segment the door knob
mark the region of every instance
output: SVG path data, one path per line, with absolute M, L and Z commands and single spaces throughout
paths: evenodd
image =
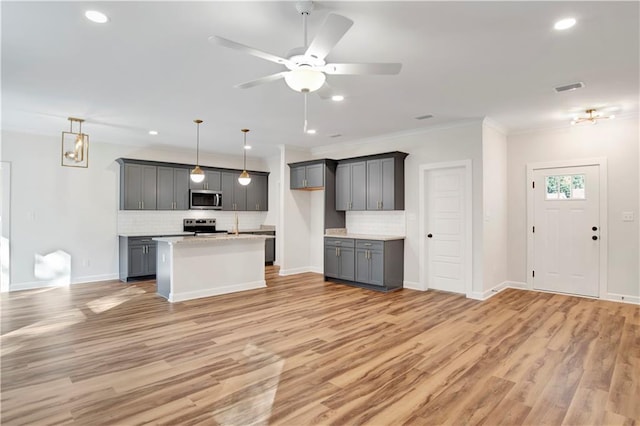
M 427 236 L 428 238 L 432 238 L 433 236 L 430 232 Z
M 593 241 L 598 240 L 598 237 L 594 235 L 593 237 L 592 235 L 592 240 L 595 240 Z
M 592 231 L 596 231 L 599 229 L 595 226 L 593 226 L 592 229 Z

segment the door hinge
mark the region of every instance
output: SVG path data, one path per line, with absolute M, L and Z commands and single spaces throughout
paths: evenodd
M 535 226 L 532 227 L 532 232 L 535 233 Z
M 535 189 L 535 181 L 532 181 L 532 188 Z
M 533 270 L 532 273 L 532 277 L 535 277 L 535 270 Z

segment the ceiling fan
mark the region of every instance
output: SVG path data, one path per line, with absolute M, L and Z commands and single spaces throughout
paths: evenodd
M 353 21 L 343 16 L 332 13 L 328 14 L 322 26 L 311 42 L 307 42 L 307 27 L 306 20 L 313 7 L 313 1 L 301 1 L 296 3 L 296 9 L 302 15 L 303 23 L 304 46 L 292 50 L 283 58 L 215 35 L 208 38 L 210 42 L 247 53 L 254 56 L 286 66 L 287 70 L 236 85 L 237 88 L 249 88 L 261 84 L 278 80 L 283 78 L 288 86 L 293 90 L 304 93 L 314 92 L 325 85 L 326 75 L 387 75 L 398 74 L 403 64 L 397 63 L 326 63 L 325 58 L 353 24 Z

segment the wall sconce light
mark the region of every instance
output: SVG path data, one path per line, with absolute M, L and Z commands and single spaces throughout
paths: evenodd
M 61 165 L 68 167 L 75 167 L 88 168 L 88 155 L 89 135 L 82 133 L 82 124 L 85 120 L 80 118 L 68 117 L 70 124 L 70 128 L 69 132 L 62 131 L 62 152 Z M 73 123 L 79 123 L 79 129 L 77 133 L 73 131 Z

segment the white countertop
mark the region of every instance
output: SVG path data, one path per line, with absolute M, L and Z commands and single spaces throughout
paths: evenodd
M 157 237 L 152 239 L 161 242 L 166 242 L 170 244 L 193 244 L 216 243 L 225 241 L 240 240 L 264 240 L 270 238 L 274 238 L 273 236 L 265 235 L 243 234 L 236 235 L 220 233 L 220 234 L 204 236 L 187 236 L 183 237 L 179 236 L 173 237 Z
M 407 237 L 402 236 L 384 235 L 357 234 L 324 234 L 325 237 L 337 238 L 354 239 L 360 239 L 373 240 L 384 241 L 399 240 L 403 240 Z
M 176 231 L 178 232 L 156 233 L 147 233 L 149 232 L 141 233 L 121 233 L 117 235 L 127 237 L 148 237 L 153 238 L 151 237 L 168 236 L 192 236 L 196 233 L 192 232 L 188 232 Z

